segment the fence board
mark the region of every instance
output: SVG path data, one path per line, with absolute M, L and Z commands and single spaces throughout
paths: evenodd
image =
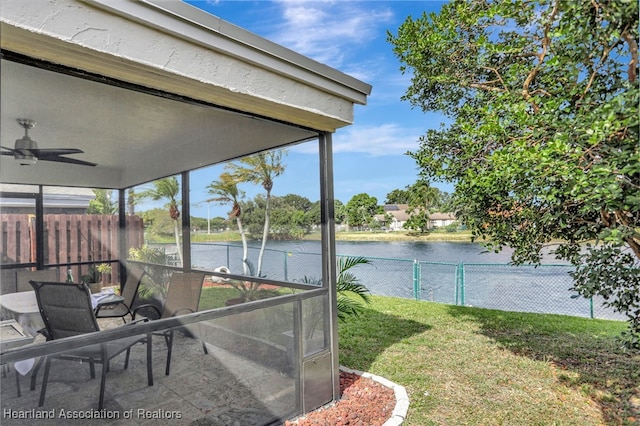
M 45 265 L 88 262 L 96 262 L 127 259 L 129 247 L 140 247 L 144 244 L 143 222 L 140 216 L 126 216 L 126 230 L 128 234 L 126 252 L 119 254 L 118 233 L 120 229 L 117 216 L 108 215 L 44 214 L 44 223 L 45 253 L 43 253 Z M 23 214 L 1 214 L 0 218 L 1 224 L 0 229 L 2 233 L 0 251 L 3 263 L 28 263 L 36 261 L 35 221 L 33 215 Z M 71 266 L 74 278 L 77 282 L 82 275 L 88 272 L 89 266 Z M 118 268 L 114 267 L 111 274 L 102 277 L 104 282 L 118 282 Z M 61 277 L 66 275 L 67 270 L 62 270 Z

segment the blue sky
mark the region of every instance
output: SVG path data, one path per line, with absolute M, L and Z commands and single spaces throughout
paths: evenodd
M 364 192 L 375 197 L 381 204 L 392 189 L 403 189 L 417 180 L 418 173 L 415 161 L 404 153 L 418 148 L 418 138 L 430 128 L 437 128 L 445 118 L 437 114 L 425 114 L 418 109 L 412 109 L 408 102 L 399 100 L 410 83 L 410 76 L 400 74 L 399 63 L 387 41 L 387 30 L 396 35 L 397 29 L 408 16 L 416 18 L 424 12 L 439 11 L 443 2 L 427 1 L 228 1 L 198 0 L 187 2 L 231 23 L 357 78 L 374 86 L 365 106 L 355 105 L 355 124 L 338 130 L 334 136 L 334 172 L 335 198 L 346 204 L 354 195 Z M 289 179 L 283 175 L 275 180 L 273 195 L 296 193 L 316 202 L 319 198 L 318 188 L 314 180 Z M 317 157 L 306 153 L 302 149 L 291 149 L 285 159 L 288 175 L 293 175 L 296 170 L 316 169 Z M 220 170 L 206 172 L 213 175 L 191 180 L 204 182 L 201 189 L 193 188 L 194 194 L 203 193 L 205 184 L 218 177 Z M 227 208 L 211 204 L 210 216 L 226 216 Z M 207 217 L 207 208 L 204 204 L 192 208 L 192 216 Z M 433 183 L 437 187 L 448 192 L 453 191 L 451 186 Z M 255 193 L 247 192 L 247 196 L 252 197 Z

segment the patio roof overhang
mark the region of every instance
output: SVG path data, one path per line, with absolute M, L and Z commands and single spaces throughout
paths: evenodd
M 28 118 L 39 123 L 29 134 L 43 148 L 79 148 L 85 152 L 70 157 L 98 163 L 96 168 L 43 161 L 31 166 L 22 166 L 10 156 L 0 156 L 0 183 L 40 184 L 120 189 L 265 150 L 315 138 L 319 132 L 331 132 L 352 122 L 354 103 L 364 104 L 372 87 L 338 71 L 270 42 L 179 1 L 89 0 L 63 0 L 55 2 L 30 2 L 8 0 L 0 10 L 1 83 L 0 112 L 0 140 L 2 146 L 11 147 L 24 132 L 15 119 Z

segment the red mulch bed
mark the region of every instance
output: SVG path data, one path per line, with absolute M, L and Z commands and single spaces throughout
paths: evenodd
M 321 408 L 294 421 L 286 421 L 284 426 L 309 426 L 313 425 L 326 426 L 381 426 L 391 417 L 396 401 L 394 391 L 380 384 L 369 378 L 365 378 L 356 374 L 340 371 L 340 379 L 341 399 L 329 407 Z

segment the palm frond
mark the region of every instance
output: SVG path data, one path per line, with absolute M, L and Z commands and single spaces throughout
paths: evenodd
M 338 259 L 337 265 L 338 273 L 336 286 L 337 294 L 337 315 L 339 320 L 344 320 L 350 316 L 358 316 L 363 309 L 362 302 L 370 304 L 369 291 L 360 281 L 358 277 L 348 270 L 358 265 L 371 264 L 371 260 L 360 256 L 342 257 Z
M 363 284 L 356 282 L 339 282 L 337 288 L 337 292 L 340 294 L 348 294 L 356 296 L 363 300 L 366 303 L 370 303 L 370 294 L 368 289 Z
M 348 257 L 339 257 L 337 267 L 339 275 L 354 267 L 363 264 L 370 264 L 372 263 L 370 259 L 360 256 L 350 256 Z

